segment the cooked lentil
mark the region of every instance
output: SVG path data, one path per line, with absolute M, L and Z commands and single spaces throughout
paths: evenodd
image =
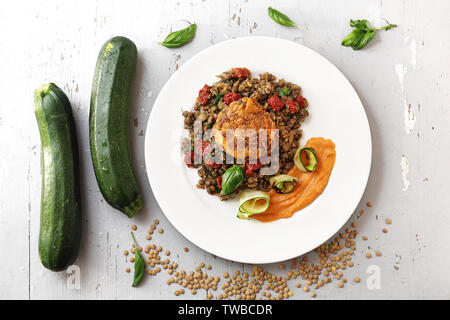
M 309 115 L 306 109 L 308 105 L 307 100 L 302 97 L 300 86 L 282 79 L 277 80 L 275 76 L 267 72 L 260 74 L 258 78 L 253 78 L 250 72 L 239 73 L 239 78 L 233 68 L 218 75 L 219 80 L 210 87 L 205 85 L 209 90 L 206 96 L 208 100 L 201 98 L 197 99 L 192 111 L 183 111 L 185 129 L 189 130 L 189 138 L 186 138 L 183 144 L 184 153 L 192 159 L 193 155 L 194 135 L 194 121 L 202 121 L 203 133 L 214 125 L 219 113 L 233 101 L 243 98 L 251 98 L 258 102 L 269 115 L 279 131 L 279 171 L 275 174 L 285 174 L 294 166 L 293 157 L 299 145 L 299 140 L 301 136 L 300 124 Z M 221 189 L 218 179 L 227 169 L 233 166 L 233 164 L 203 164 L 188 164 L 198 170 L 199 180 L 196 188 L 204 189 L 210 194 L 219 196 L 221 200 L 227 200 L 235 197 L 238 192 L 225 195 L 220 193 Z M 259 168 L 247 173 L 242 184 L 238 187 L 238 191 L 247 188 L 268 191 L 272 188 L 269 179 L 274 175 L 261 175 Z M 272 96 L 283 105 L 276 109 L 271 101 Z M 220 150 L 212 137 L 208 142 L 213 146 L 212 150 Z M 203 96 L 206 92 L 202 88 Z M 278 92 L 282 92 L 281 97 Z

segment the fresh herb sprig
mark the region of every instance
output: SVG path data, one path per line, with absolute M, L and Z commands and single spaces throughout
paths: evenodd
M 346 47 L 351 47 L 355 50 L 359 50 L 365 47 L 375 36 L 377 31 L 382 30 L 389 30 L 398 26 L 394 24 L 389 24 L 380 28 L 375 28 L 366 20 L 350 20 L 350 26 L 356 28 L 352 32 L 345 37 L 341 44 Z
M 132 286 L 133 287 L 137 287 L 143 278 L 145 274 L 145 263 L 143 258 L 138 250 L 138 247 L 136 242 L 135 237 L 133 232 L 131 232 L 132 239 L 135 246 L 135 252 L 134 273 L 134 280 Z
M 168 48 L 177 48 L 182 46 L 186 44 L 192 40 L 194 38 L 196 30 L 196 24 L 194 23 L 184 29 L 172 32 L 163 40 L 165 41 L 158 43 Z

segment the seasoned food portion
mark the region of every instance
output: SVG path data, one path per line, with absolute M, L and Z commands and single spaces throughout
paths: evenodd
M 205 84 L 199 89 L 197 99 L 192 111 L 183 111 L 184 121 L 184 126 L 188 131 L 188 136 L 183 143 L 184 160 L 187 166 L 198 169 L 199 179 L 197 187 L 205 190 L 210 194 L 219 196 L 223 201 L 235 197 L 241 190 L 250 189 L 266 192 L 272 190 L 271 177 L 288 173 L 294 166 L 294 155 L 299 146 L 299 140 L 301 136 L 300 124 L 307 116 L 307 101 L 302 95 L 300 86 L 282 79 L 278 80 L 274 75 L 266 72 L 254 78 L 248 68 L 233 68 L 217 76 L 220 80 L 213 84 Z M 271 146 L 270 142 L 275 132 L 279 141 L 277 147 L 279 156 L 275 159 L 270 156 L 271 162 L 267 163 L 259 160 L 264 151 L 270 155 Z M 250 147 L 255 140 L 259 142 L 259 129 L 267 129 L 267 150 L 261 150 L 258 145 L 256 156 L 249 150 L 255 150 Z M 243 160 L 240 154 L 236 154 L 237 148 L 232 148 L 242 135 L 245 135 L 246 146 Z M 234 163 L 222 162 L 217 160 L 218 153 L 227 151 L 234 159 Z M 275 160 L 278 171 L 272 175 L 261 175 L 261 169 L 272 165 Z M 255 129 L 254 136 L 248 136 L 248 132 L 241 132 L 233 131 L 231 138 L 227 136 L 227 129 Z M 215 134 L 198 136 L 193 133 L 199 125 L 203 133 L 216 129 Z M 202 159 L 199 163 L 194 159 Z M 275 187 L 281 186 L 280 181 Z
M 258 102 L 251 98 L 243 98 L 232 102 L 219 113 L 213 128 L 217 130 L 215 133 L 215 141 L 227 153 L 234 155 L 235 158 L 243 158 L 251 156 L 254 159 L 266 154 L 270 156 L 271 144 L 271 134 L 273 129 L 277 128 L 269 113 L 265 111 L 263 107 Z M 238 154 L 238 141 L 245 142 L 245 151 Z M 266 150 L 260 150 L 260 134 L 265 134 L 261 138 L 265 140 Z M 250 150 L 254 150 L 256 154 L 250 156 Z

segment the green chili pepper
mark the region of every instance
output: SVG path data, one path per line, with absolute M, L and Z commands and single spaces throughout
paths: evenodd
M 228 194 L 234 191 L 234 190 L 240 186 L 244 179 L 244 176 L 242 168 L 240 165 L 236 165 L 226 170 L 224 174 L 222 176 L 222 193 L 224 194 Z
M 195 35 L 196 29 L 196 24 L 191 24 L 191 25 L 184 29 L 172 32 L 163 40 L 165 41 L 158 43 L 168 48 L 175 48 L 180 47 L 186 44 L 192 40 Z

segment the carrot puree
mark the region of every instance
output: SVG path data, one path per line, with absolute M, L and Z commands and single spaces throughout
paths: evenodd
M 331 140 L 319 137 L 308 139 L 306 146 L 314 149 L 318 160 L 316 171 L 312 172 L 302 172 L 295 165 L 287 174 L 299 179 L 293 191 L 287 194 L 281 194 L 277 193 L 273 190 L 269 191 L 270 199 L 270 207 L 263 213 L 254 215 L 251 217 L 264 222 L 268 222 L 283 218 L 289 218 L 297 212 L 312 203 L 316 198 L 322 194 L 328 183 L 332 171 L 334 167 L 336 157 L 335 144 Z

